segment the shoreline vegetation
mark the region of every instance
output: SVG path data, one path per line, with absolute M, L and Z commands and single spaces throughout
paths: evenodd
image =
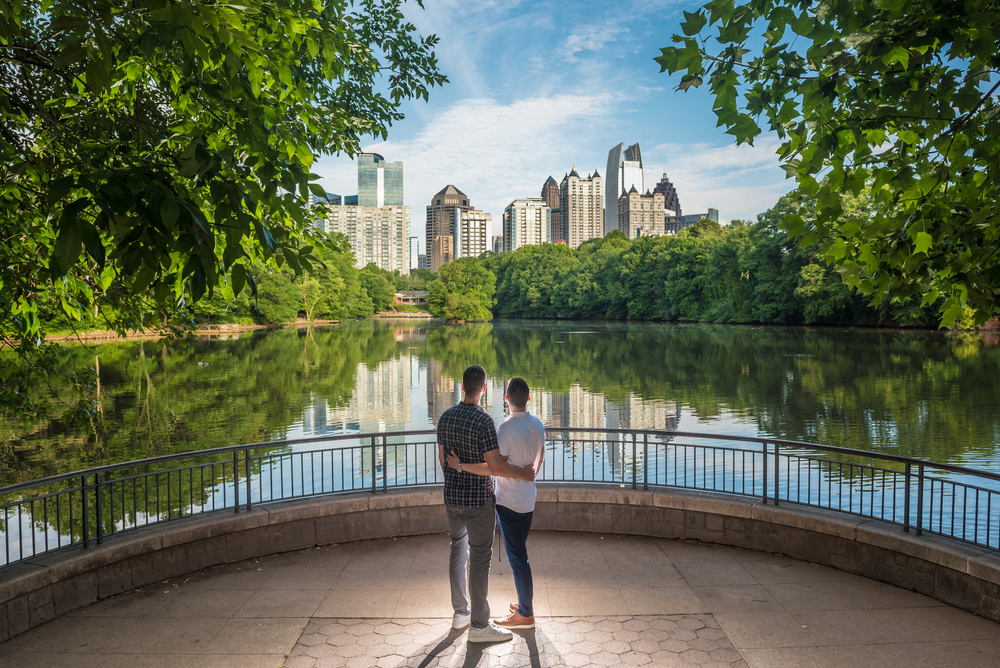
M 917 295 L 876 305 L 846 286 L 815 245 L 802 247 L 799 238 L 789 237 L 778 225 L 790 205 L 784 198 L 753 222 L 735 220 L 724 226 L 706 219 L 670 237 L 647 237 L 631 240 L 616 231 L 572 249 L 562 244 L 541 244 L 502 254 L 486 253 L 477 258 L 461 258 L 444 265 L 438 273 L 422 268 L 405 275 L 383 270 L 372 264 L 357 269 L 346 239 L 336 238 L 322 256 L 323 265 L 297 275 L 288 268 L 255 267 L 257 297 L 252 299 L 247 290 L 227 298 L 222 291 L 162 316 L 161 325 L 124 338 L 156 338 L 165 333 L 205 335 L 274 327 L 321 325 L 351 319 L 438 319 L 456 323 L 511 319 L 674 322 L 790 326 L 833 326 L 925 329 L 940 327 L 940 303 Z M 56 303 L 39 313 L 51 329 L 50 342 L 117 337 L 91 313 L 71 323 Z M 976 326 L 976 313 L 969 308 L 952 330 L 1000 330 L 996 311 L 984 325 Z M 396 305 L 394 293 L 415 290 L 427 292 L 427 305 Z

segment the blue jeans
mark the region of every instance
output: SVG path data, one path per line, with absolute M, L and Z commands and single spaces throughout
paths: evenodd
M 496 510 L 503 539 L 508 559 L 512 569 L 518 600 L 518 613 L 525 617 L 532 617 L 533 581 L 526 546 L 526 540 L 531 524 L 533 513 L 517 513 L 502 505 L 497 505 Z

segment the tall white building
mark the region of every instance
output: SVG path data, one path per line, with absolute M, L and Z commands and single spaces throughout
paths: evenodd
M 541 197 L 518 198 L 506 207 L 503 216 L 503 252 L 511 252 L 525 246 L 551 242 L 551 210 L 546 204 L 545 200 Z
M 605 213 L 604 217 L 605 225 L 604 234 L 618 228 L 619 218 L 619 198 L 623 192 L 627 194 L 633 186 L 640 194 L 646 191 L 644 184 L 642 159 L 638 142 L 625 149 L 624 141 L 610 150 L 608 160 L 605 189 Z
M 579 175 L 574 166 L 573 170 L 565 176 L 560 185 L 560 222 L 563 233 L 562 237 L 571 248 L 576 248 L 589 239 L 605 236 L 604 208 L 603 199 L 604 195 L 603 180 L 596 170 L 591 176 L 584 178 Z M 614 224 L 617 228 L 617 216 Z
M 414 236 L 408 236 L 407 257 L 408 271 L 411 272 L 414 270 L 419 268 L 419 238 Z
M 465 257 L 477 257 L 488 250 L 490 250 L 488 234 L 492 225 L 491 215 L 480 210 L 471 209 L 463 211 L 456 210 L 458 222 L 454 225 L 453 240 L 453 259 Z
M 376 264 L 379 268 L 389 271 L 398 271 L 403 274 L 409 274 L 407 250 L 409 210 L 406 206 L 367 207 L 361 206 L 329 205 L 323 231 L 330 233 L 342 233 L 348 236 L 358 268 L 363 267 L 370 263 Z

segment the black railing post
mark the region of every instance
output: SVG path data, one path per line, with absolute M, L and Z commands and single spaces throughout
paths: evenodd
M 905 487 L 904 510 L 904 532 L 909 533 L 910 529 L 911 481 L 911 465 L 908 461 L 905 465 Z
M 923 496 L 923 490 L 924 468 L 923 464 L 919 464 L 918 469 L 917 506 L 917 512 L 916 535 L 922 535 Z
M 245 451 L 246 479 L 246 503 L 247 511 L 250 511 L 252 507 L 251 482 L 250 457 L 250 450 L 248 447 Z
M 632 465 L 633 469 L 632 484 L 632 490 L 637 489 L 637 464 L 636 459 L 637 449 L 636 451 L 637 443 L 637 434 L 633 431 L 632 438 L 633 441 L 632 446 Z
M 762 468 L 762 492 L 763 502 L 766 506 L 768 499 L 768 473 L 767 458 L 768 456 L 767 441 L 763 441 L 762 444 L 763 459 Z
M 104 534 L 103 529 L 102 476 L 100 472 L 95 474 L 96 486 L 96 511 L 97 519 L 96 523 L 97 539 L 97 544 L 102 544 Z
M 372 486 L 372 492 L 374 495 L 377 491 L 377 485 L 376 464 L 377 460 L 376 453 L 376 436 L 371 436 L 371 464 Z
M 383 472 L 383 492 L 387 492 L 387 436 L 383 434 L 382 439 L 382 450 Z
M 779 442 L 774 442 L 774 485 L 775 489 L 774 500 L 774 505 L 780 505 L 780 482 L 779 459 Z
M 234 480 L 234 501 L 235 513 L 239 513 L 240 509 L 239 480 L 238 474 L 239 462 L 238 451 L 234 449 L 233 454 Z M 169 497 L 168 502 L 169 504 Z
M 643 459 L 644 481 L 644 490 L 648 490 L 648 433 L 644 432 Z
M 84 547 L 89 547 L 89 492 L 87 480 L 88 476 L 84 475 L 81 479 L 82 499 L 82 538 Z

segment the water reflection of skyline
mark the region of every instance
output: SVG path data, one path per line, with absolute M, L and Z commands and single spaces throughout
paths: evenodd
M 346 405 L 332 406 L 322 397 L 316 396 L 303 415 L 299 436 L 306 437 L 327 434 L 379 432 L 434 428 L 442 413 L 462 399 L 461 381 L 445 373 L 441 361 L 404 354 L 376 365 L 358 364 L 353 396 Z M 679 429 L 682 410 L 679 402 L 658 399 L 646 400 L 631 393 L 626 399 L 612 399 L 575 384 L 566 391 L 533 389 L 529 410 L 550 430 L 566 427 L 601 429 L 645 429 L 674 431 Z M 489 376 L 482 406 L 498 423 L 506 418 L 503 400 L 505 378 Z

